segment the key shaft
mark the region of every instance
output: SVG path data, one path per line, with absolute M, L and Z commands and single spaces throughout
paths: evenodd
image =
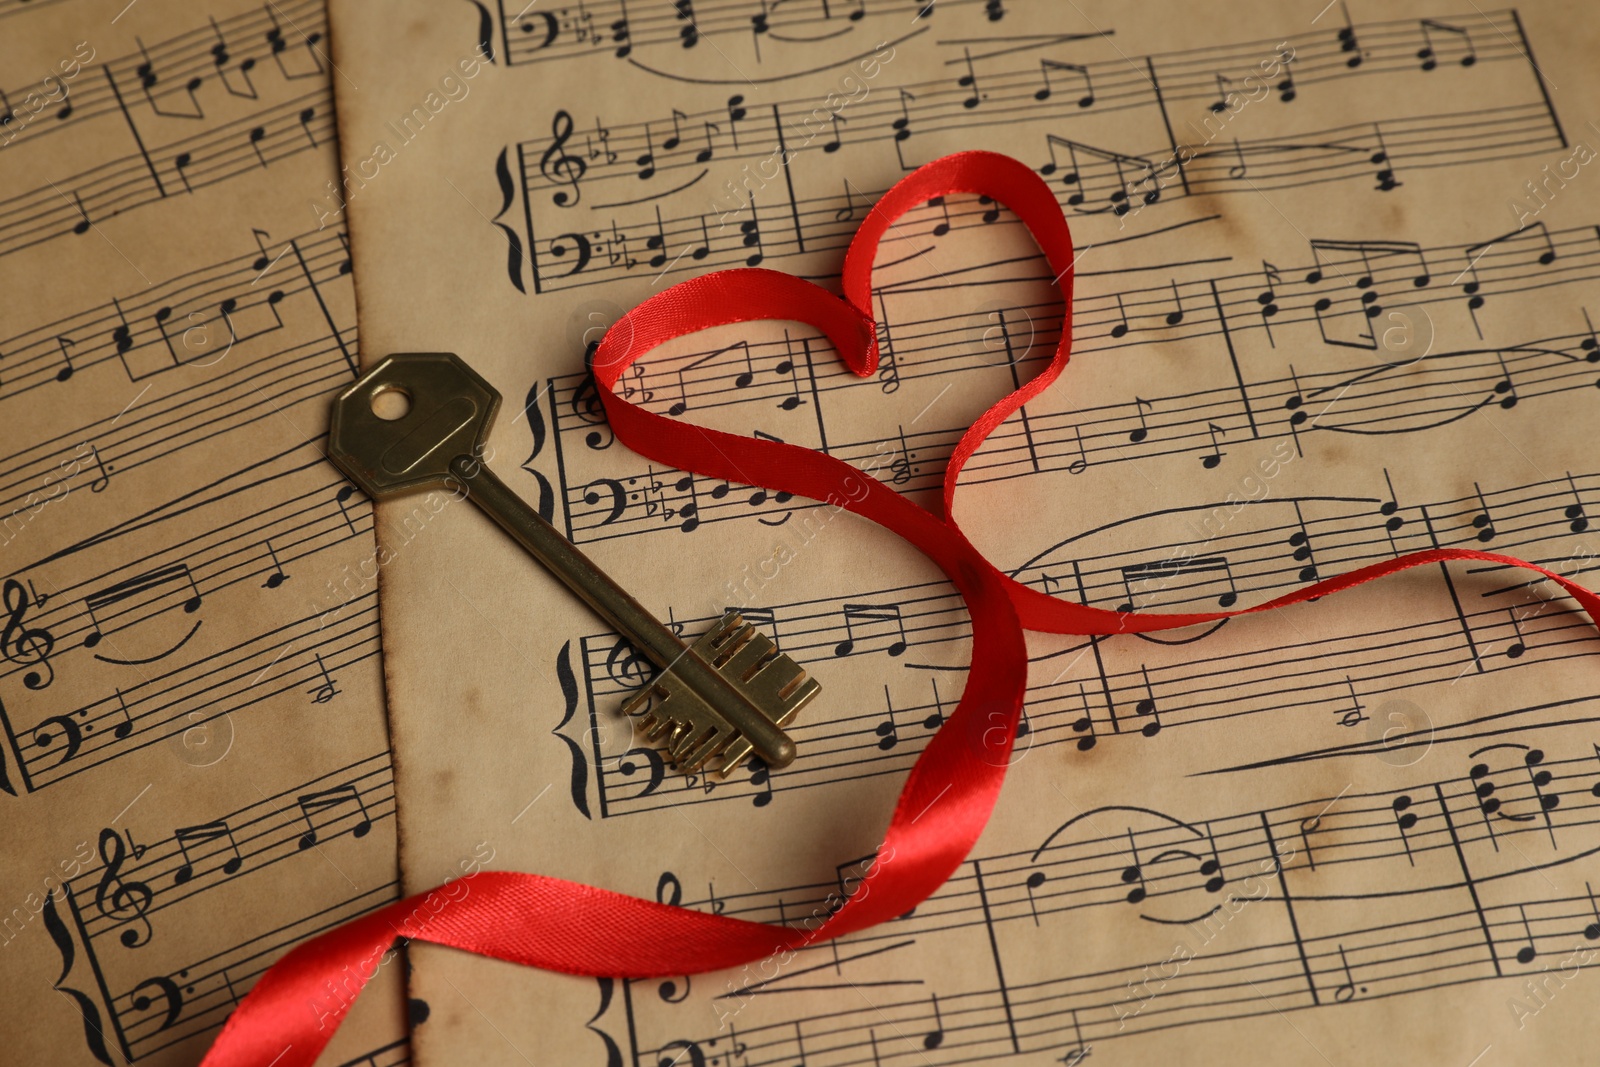
M 458 455 L 450 460 L 449 470 L 462 483 L 469 498 L 509 535 L 662 670 L 671 670 L 696 690 L 729 725 L 739 731 L 768 765 L 777 769 L 792 764 L 796 754 L 794 742 L 715 669 L 606 574 L 488 468 L 471 455 Z

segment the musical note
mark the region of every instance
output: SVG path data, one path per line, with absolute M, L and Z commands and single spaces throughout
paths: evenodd
M 834 647 L 834 656 L 847 656 L 855 653 L 857 641 L 856 628 L 892 623 L 897 637 L 883 650 L 891 657 L 899 657 L 907 648 L 906 635 L 899 605 L 893 604 L 879 605 L 875 604 L 845 603 L 842 608 L 847 637 Z
M 1174 300 L 1175 309 L 1166 316 L 1166 323 L 1170 326 L 1177 326 L 1183 321 L 1184 315 L 1181 297 L 1175 278 L 1171 283 L 1171 288 Z
M 193 76 L 186 81 L 183 90 L 188 98 L 188 109 L 168 110 L 164 108 L 159 97 L 150 90 L 159 82 L 150 55 L 140 42 L 138 47 L 145 60 L 135 70 L 142 91 L 154 114 L 171 117 L 204 118 L 204 111 L 198 99 L 197 93 L 204 80 L 198 76 Z
M 1474 482 L 1474 489 L 1481 509 L 1470 521 L 1473 528 L 1477 529 L 1476 539 L 1481 542 L 1490 542 L 1496 535 L 1491 513 L 1478 483 Z
M 1090 72 L 1086 66 L 1041 59 L 1040 64 L 1044 84 L 1042 88 L 1034 93 L 1035 100 L 1043 101 L 1049 99 L 1053 93 L 1051 78 L 1051 72 L 1070 72 L 1082 78 L 1084 84 L 1083 92 L 1076 104 L 1083 109 L 1091 106 L 1096 102 Z
M 1082 436 L 1081 426 L 1075 426 L 1074 431 L 1077 453 L 1077 458 L 1070 461 L 1067 467 L 1069 474 L 1080 474 L 1086 471 L 1089 465 Z
M 949 211 L 945 196 L 932 197 L 928 202 L 929 206 L 938 208 L 942 213 L 942 220 L 933 227 L 932 236 L 941 237 L 949 233 L 951 227 Z
M 1502 409 L 1510 409 L 1516 406 L 1519 399 L 1511 373 L 1506 365 L 1503 353 L 1497 353 L 1497 358 L 1503 375 L 1493 386 L 1494 393 L 1500 396 L 1499 405 Z
M 1141 733 L 1144 737 L 1153 738 L 1161 731 L 1162 724 L 1146 666 L 1141 663 L 1140 670 L 1145 696 L 1139 699 L 1135 707 L 1136 714 L 1141 717 L 1146 717 L 1151 720 L 1141 727 Z
M 638 168 L 638 178 L 645 181 L 655 175 L 655 164 L 654 149 L 650 127 L 647 122 L 644 126 L 644 133 L 646 141 L 645 150 L 636 158 L 635 163 Z M 657 212 L 659 220 L 659 206 Z
M 884 691 L 886 711 L 884 720 L 875 727 L 874 732 L 878 739 L 877 746 L 880 750 L 887 751 L 892 750 L 898 743 L 899 739 L 892 701 L 890 697 L 889 687 L 885 684 Z
M 846 206 L 836 211 L 834 217 L 836 222 L 845 222 L 855 219 L 854 195 L 852 187 L 847 177 L 843 182 L 845 192 Z
M 835 111 L 830 113 L 832 136 L 830 140 L 824 143 L 823 148 L 824 153 L 835 153 L 842 145 L 840 126 L 840 122 L 848 122 L 848 118 Z
M 970 94 L 962 101 L 962 106 L 969 110 L 977 107 L 981 99 L 979 88 L 969 49 L 963 47 L 963 56 L 968 73 L 960 77 L 957 83 L 960 87 L 970 89 Z
M 1404 524 L 1404 518 L 1398 515 L 1399 506 L 1397 502 L 1395 491 L 1388 470 L 1384 468 L 1383 473 L 1388 493 L 1388 499 L 1381 504 L 1379 510 L 1380 514 L 1387 517 L 1384 525 L 1386 530 L 1391 534 L 1401 528 Z
M 690 250 L 689 257 L 694 261 L 704 260 L 709 254 L 709 236 L 706 217 L 703 213 L 700 217 L 700 223 L 702 231 L 702 240 L 699 245 Z
M 57 382 L 66 382 L 74 375 L 75 370 L 69 349 L 77 343 L 73 339 L 59 335 L 56 339 L 59 345 L 64 365 L 57 373 L 55 377 Z
M 696 154 L 695 162 L 704 163 L 712 159 L 714 155 L 714 145 L 715 135 L 720 134 L 720 126 L 707 121 L 703 123 L 706 145 Z
M 1305 565 L 1298 571 L 1298 579 L 1302 582 L 1314 581 L 1317 577 L 1317 567 L 1307 528 L 1298 501 L 1294 501 L 1293 505 L 1296 517 L 1296 530 L 1287 539 L 1287 543 L 1292 549 L 1292 558 Z
M 1237 162 L 1228 169 L 1227 173 L 1229 178 L 1236 181 L 1244 179 L 1248 172 L 1248 166 L 1242 146 L 1238 138 L 1233 138 L 1234 151 Z
M 1291 49 L 1287 49 L 1279 54 L 1278 58 L 1284 72 L 1284 76 L 1276 85 L 1280 101 L 1284 103 L 1292 102 L 1296 97 L 1296 87 L 1292 71 L 1292 65 L 1296 58 Z
M 1475 48 L 1468 30 L 1431 19 L 1422 19 L 1419 24 L 1425 45 L 1416 53 L 1421 62 L 1421 70 L 1428 71 L 1436 69 L 1438 57 L 1434 45 L 1432 31 L 1438 31 L 1452 35 L 1452 39 L 1456 40 L 1464 53 L 1459 60 L 1460 66 L 1469 67 L 1475 64 L 1477 58 Z
M 1511 232 L 1467 248 L 1465 252 L 1468 262 L 1466 270 L 1462 274 L 1471 274 L 1473 279 L 1463 284 L 1462 289 L 1469 297 L 1467 306 L 1477 327 L 1476 311 L 1484 306 L 1485 301 L 1478 272 L 1478 262 L 1493 251 L 1498 253 L 1501 243 L 1522 238 L 1524 234 L 1542 244 L 1542 250 L 1537 257 L 1537 263 L 1546 267 L 1557 259 L 1557 250 L 1544 222 L 1536 222 Z M 1482 336 L 1482 331 L 1480 327 L 1477 332 Z
M 27 591 L 19 581 L 9 578 L 4 581 L 2 597 L 6 616 L 4 627 L 0 632 L 0 654 L 8 661 L 23 667 L 38 666 L 39 670 L 27 670 L 22 681 L 27 690 L 37 691 L 48 687 L 54 679 L 54 671 L 49 661 L 55 642 L 54 636 L 47 628 L 27 626 L 26 616 L 33 604 Z
M 174 831 L 174 839 L 182 854 L 184 861 L 174 874 L 174 884 L 181 885 L 187 883 L 194 876 L 194 858 L 190 853 L 191 846 L 208 844 L 225 839 L 232 854 L 221 866 L 223 873 L 230 876 L 238 873 L 242 866 L 242 860 L 237 843 L 227 820 L 218 820 L 209 823 L 179 828 Z
M 251 232 L 253 240 L 257 244 L 259 254 L 251 264 L 251 269 L 259 274 L 265 272 L 269 266 L 276 261 L 273 257 L 269 256 L 266 245 L 266 241 L 271 236 L 268 231 L 252 228 Z M 284 252 L 280 253 L 278 258 L 287 253 L 289 247 L 285 246 Z
M 1118 294 L 1113 294 L 1117 304 L 1119 322 L 1110 328 L 1109 335 L 1113 338 L 1121 338 L 1129 332 L 1129 325 L 1122 296 Z
M 901 116 L 891 122 L 891 128 L 895 131 L 893 137 L 897 143 L 906 141 L 911 135 L 911 117 L 909 111 L 909 102 L 915 101 L 916 97 L 903 89 L 898 89 L 901 112 Z
M 1166 584 L 1180 576 L 1221 574 L 1228 589 L 1217 596 L 1218 605 L 1225 608 L 1233 606 L 1237 601 L 1237 590 L 1229 562 L 1225 556 L 1211 557 L 1171 558 L 1153 562 L 1124 565 L 1120 569 L 1120 574 L 1128 599 L 1114 609 L 1121 612 L 1134 612 L 1136 599 L 1133 588 L 1135 583 L 1145 581 L 1153 575 Z M 1178 591 L 1186 594 L 1190 591 L 1185 588 Z
M 265 139 L 266 131 L 265 126 L 257 126 L 250 130 L 247 141 L 255 152 L 262 167 L 267 167 L 267 161 L 259 145 Z
M 313 653 L 322 679 L 320 684 L 306 691 L 311 694 L 314 703 L 323 704 L 328 702 L 342 691 L 336 688 L 336 681 L 326 667 L 319 653 Z
M 674 107 L 671 111 L 671 119 L 673 126 L 673 132 L 671 136 L 663 140 L 661 147 L 667 151 L 675 150 L 681 142 L 681 122 L 689 117 Z
M 942 701 L 940 696 L 935 678 L 929 678 L 934 702 L 934 710 L 924 717 L 922 724 L 923 728 L 929 730 L 936 730 L 942 726 L 945 720 Z
M 575 206 L 580 200 L 580 182 L 587 170 L 587 164 L 582 157 L 566 153 L 565 147 L 573 132 L 573 121 L 569 113 L 558 109 L 552 121 L 552 142 L 540 158 L 540 171 L 547 181 L 571 185 L 570 193 L 564 190 L 555 193 L 552 199 L 555 206 L 566 207 Z
M 1508 646 L 1506 653 L 1507 658 L 1512 659 L 1520 658 L 1526 650 L 1526 646 L 1520 622 L 1517 608 L 1509 608 L 1507 611 L 1517 639 Z
M 273 570 L 262 584 L 262 588 L 273 589 L 279 588 L 290 576 L 284 572 L 270 540 L 263 542 L 267 553 L 271 559 Z
M 1363 304 L 1372 304 L 1378 297 L 1374 290 L 1375 278 L 1373 259 L 1377 257 L 1398 257 L 1417 260 L 1417 267 L 1411 277 L 1412 285 L 1418 289 L 1431 284 L 1431 273 L 1421 246 L 1412 242 L 1386 241 L 1341 241 L 1314 239 L 1310 243 L 1316 267 L 1305 276 L 1308 283 L 1317 284 L 1323 281 L 1326 267 L 1332 266 L 1337 272 L 1338 266 L 1351 262 L 1349 258 L 1340 257 L 1340 253 L 1354 253 L 1361 263 L 1361 271 L 1354 280 L 1355 287 L 1363 291 L 1362 300 Z M 1375 317 L 1375 312 L 1368 310 L 1367 317 Z
M 657 253 L 647 261 L 652 268 L 658 268 L 667 262 L 667 255 L 665 249 L 665 236 L 660 208 L 656 206 L 654 210 L 656 222 L 656 233 L 647 239 L 646 248 Z
M 677 522 L 678 529 L 684 533 L 692 532 L 699 526 L 698 489 L 693 474 L 685 474 L 669 485 L 661 481 L 653 467 L 647 467 L 647 478 L 644 494 L 646 515 L 659 516 L 664 523 Z M 669 488 L 678 495 L 675 503 L 669 502 L 666 492 Z
M 1337 947 L 1345 977 L 1345 982 L 1335 989 L 1335 1001 L 1342 1003 L 1352 1000 L 1357 990 L 1342 942 Z M 1366 992 L 1366 987 L 1362 986 L 1359 991 Z
M 1528 943 L 1517 950 L 1515 957 L 1518 963 L 1526 965 L 1531 963 L 1538 955 L 1536 944 L 1531 930 L 1531 926 L 1527 917 L 1525 907 L 1519 903 L 1518 909 L 1524 928 Z
M 612 42 L 616 47 L 614 53 L 615 57 L 620 59 L 627 58 L 631 53 L 630 21 L 627 11 L 626 0 L 619 0 L 619 17 L 612 22 L 609 27 L 612 35 Z
M 1218 435 L 1226 437 L 1226 430 L 1208 421 L 1207 429 L 1211 445 L 1211 452 L 1201 456 L 1200 460 L 1204 469 L 1214 469 L 1219 466 L 1221 460 L 1227 453 L 1221 451 L 1217 441 Z
M 1564 517 L 1570 520 L 1569 529 L 1574 533 L 1581 533 L 1587 530 L 1589 525 L 1584 506 L 1575 482 L 1571 473 L 1567 472 L 1565 476 L 1572 493 L 1574 503 L 1564 509 Z
M 1524 767 L 1529 776 L 1538 808 L 1546 815 L 1547 826 L 1549 822 L 1548 813 L 1560 805 L 1561 798 L 1559 794 L 1547 794 L 1543 791 L 1554 781 L 1552 771 L 1540 768 L 1546 754 L 1540 749 L 1530 749 L 1523 757 Z M 1555 844 L 1553 829 L 1551 836 L 1553 847 Z
M 1145 204 L 1153 203 L 1160 198 L 1161 190 L 1155 180 L 1156 170 L 1153 163 L 1145 159 L 1100 149 L 1051 134 L 1046 137 L 1050 160 L 1038 169 L 1046 177 L 1054 175 L 1061 165 L 1055 150 L 1061 148 L 1066 150 L 1070 162 L 1059 180 L 1064 185 L 1077 188 L 1065 200 L 1069 206 L 1078 207 L 1087 201 L 1086 185 L 1079 161 L 1079 153 L 1108 165 L 1115 174 L 1115 180 L 1109 183 L 1114 189 L 1105 196 L 1109 207 L 1085 209 L 1085 213 L 1109 210 L 1119 217 L 1130 210 L 1134 185 L 1148 183 L 1149 187 L 1142 197 Z M 1135 181 L 1129 181 L 1125 168 L 1142 170 L 1145 174 Z
M 131 328 L 118 300 L 113 296 L 112 304 L 120 325 L 113 328 L 112 339 L 117 353 L 121 356 L 133 348 L 134 344 L 131 334 Z M 130 371 L 130 377 L 134 377 Z
M 1126 892 L 1125 900 L 1130 904 L 1138 904 L 1147 896 L 1147 890 L 1135 838 L 1130 826 L 1127 833 L 1132 863 L 1123 869 L 1120 876 L 1123 883 L 1129 885 L 1138 884 Z
M 1496 791 L 1496 785 L 1489 779 L 1490 769 L 1486 763 L 1476 763 L 1469 770 L 1469 778 L 1474 784 L 1473 789 L 1480 811 L 1486 816 L 1495 814 L 1501 807 L 1501 801 L 1493 795 Z
M 1343 713 L 1338 713 L 1336 720 L 1342 726 L 1357 726 L 1371 720 L 1371 715 L 1367 715 L 1362 704 L 1362 698 L 1355 693 L 1355 680 L 1348 675 L 1344 675 L 1344 684 L 1350 692 L 1350 707 Z
M 133 728 L 132 717 L 120 688 L 114 688 L 114 695 L 123 720 L 115 725 L 112 730 L 112 736 L 119 740 L 125 739 L 131 735 Z M 85 726 L 84 732 L 92 731 L 93 727 Z
M 675 0 L 674 7 L 677 19 L 685 21 L 686 25 L 680 28 L 679 33 L 682 48 L 686 49 L 694 47 L 698 43 L 699 35 L 698 27 L 695 22 L 693 0 Z
M 1071 723 L 1072 732 L 1083 735 L 1077 739 L 1076 746 L 1079 751 L 1089 751 L 1096 745 L 1097 741 L 1096 731 L 1090 710 L 1084 685 L 1080 683 L 1078 688 L 1082 707 L 1082 715 Z
M 1201 863 L 1199 871 L 1207 879 L 1202 887 L 1209 893 L 1218 893 L 1226 884 L 1226 877 L 1214 834 L 1208 821 L 1205 825 L 1205 837 L 1210 847 L 1211 857 Z
M 753 193 L 749 202 L 750 218 L 740 223 L 743 247 L 755 249 L 745 260 L 747 266 L 756 267 L 764 260 L 764 252 L 759 225 L 756 200 Z
M 1394 798 L 1391 804 L 1392 814 L 1409 862 L 1414 867 L 1416 862 L 1409 844 L 1409 832 L 1418 822 L 1418 814 L 1409 810 L 1413 804 L 1412 797 L 1403 794 Z
M 92 224 L 89 216 L 83 204 L 81 197 L 77 191 L 73 191 L 71 197 L 80 217 L 79 221 L 74 224 L 71 231 L 75 234 L 81 235 L 88 232 Z
M 181 152 L 173 157 L 173 170 L 178 176 L 178 180 L 184 184 L 184 192 L 194 192 L 195 187 L 189 184 L 189 165 L 194 162 L 194 156 L 188 152 Z
M 83 602 L 91 622 L 91 627 L 83 642 L 84 647 L 93 649 L 99 645 L 109 630 L 102 624 L 100 615 L 106 608 L 120 604 L 144 593 L 171 584 L 188 583 L 190 595 L 181 603 L 184 614 L 193 614 L 201 607 L 203 598 L 187 564 L 180 563 L 159 568 L 114 584 L 85 597 Z
M 1314 852 L 1310 842 L 1310 835 L 1321 829 L 1321 818 L 1323 811 L 1299 822 L 1299 832 L 1302 843 L 1302 850 L 1306 855 L 1309 869 L 1315 870 Z
M 760 791 L 752 799 L 752 805 L 759 808 L 769 805 L 773 796 L 773 790 L 770 767 L 758 756 L 752 756 L 747 765 L 751 772 L 749 783 L 752 787 Z
M 1382 133 L 1381 124 L 1373 123 L 1373 130 L 1376 143 L 1376 148 L 1369 157 L 1372 164 L 1383 164 L 1375 175 L 1377 182 L 1376 188 L 1382 191 L 1390 191 L 1402 184 L 1394 176 L 1394 168 Z
M 1580 343 L 1580 348 L 1585 354 L 1582 359 L 1590 363 L 1600 362 L 1600 337 L 1597 337 L 1596 332 L 1590 319 L 1586 308 L 1580 308 L 1585 322 L 1585 326 L 1589 336 Z
M 351 837 L 362 838 L 371 830 L 371 818 L 358 791 L 354 785 L 347 784 L 325 790 L 299 795 L 296 800 L 308 830 L 298 839 L 298 848 L 302 850 L 309 849 L 321 840 L 320 833 L 343 817 L 347 806 L 354 803 L 360 812 L 360 818 L 350 830 Z M 324 818 L 320 827 L 312 816 L 325 816 L 330 812 L 335 813 L 330 817 Z
M 781 410 L 793 411 L 806 402 L 800 397 L 800 382 L 792 340 L 786 328 L 784 332 L 786 357 L 775 366 L 774 373 L 788 378 L 791 392 L 778 405 Z M 811 369 L 811 356 L 808 338 L 801 337 L 802 353 L 807 369 Z M 765 436 L 758 431 L 758 435 Z M 748 359 L 748 347 L 746 353 Z
M 1342 52 L 1351 53 L 1346 62 L 1346 67 L 1353 68 L 1361 65 L 1363 57 L 1345 0 L 1340 0 L 1340 8 L 1345 20 L 1345 26 L 1338 31 L 1337 36 Z
M 355 490 L 353 486 L 345 485 L 340 488 L 336 494 L 336 503 L 352 534 L 358 532 L 346 506 L 349 500 L 354 496 Z
M 931 999 L 934 1018 L 934 1027 L 923 1038 L 923 1048 L 930 1051 L 939 1048 L 943 1043 L 945 1036 L 944 1026 L 938 1003 L 937 994 L 932 994 Z
M 1217 85 L 1219 98 L 1209 106 L 1209 110 L 1213 113 L 1219 114 L 1230 109 L 1228 97 L 1233 95 L 1233 91 L 1227 87 L 1232 84 L 1233 79 L 1218 73 L 1213 74 Z

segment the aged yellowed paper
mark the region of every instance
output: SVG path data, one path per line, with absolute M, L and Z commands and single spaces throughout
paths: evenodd
M 1441 545 L 1487 547 L 1588 576 L 1600 480 L 1589 435 L 1600 379 L 1592 297 L 1600 260 L 1594 27 L 1577 6 L 942 2 L 412 3 L 375 7 L 332 5 L 344 166 L 339 186 L 305 212 L 352 229 L 364 353 L 457 351 L 506 396 L 489 464 L 652 608 L 692 637 L 738 606 L 824 685 L 793 731 L 801 757 L 782 772 L 750 763 L 725 781 L 675 775 L 617 712 L 649 672 L 639 657 L 473 510 L 435 496 L 380 506 L 388 560 L 380 577 L 406 889 L 419 892 L 474 863 L 556 875 L 745 918 L 803 923 L 869 863 L 903 773 L 961 692 L 968 646 L 961 604 L 931 566 L 883 531 L 822 505 L 653 467 L 614 442 L 584 371 L 584 350 L 630 305 L 696 272 L 759 265 L 834 284 L 845 245 L 876 195 L 917 165 L 962 148 L 1001 150 L 1031 165 L 1056 193 L 1077 240 L 1072 367 L 994 436 L 969 465 L 955 513 L 989 558 L 1042 591 L 1107 608 L 1237 607 L 1398 553 Z M 410 993 L 429 1008 L 413 1039 L 420 1062 L 781 1065 L 1124 1061 L 1479 1064 L 1581 1060 L 1599 942 L 1595 634 L 1573 605 L 1521 572 L 1451 564 L 1277 613 L 1195 631 L 1093 640 L 1035 635 L 1025 729 L 994 822 L 966 864 L 936 896 L 894 924 L 741 972 L 624 983 L 552 976 L 436 949 L 415 950 Z M 886 360 L 873 380 L 851 379 L 816 332 L 792 322 L 718 329 L 663 347 L 630 377 L 628 398 L 673 417 L 823 448 L 933 505 L 944 456 L 968 421 L 1043 365 L 1061 330 L 1061 300 L 1034 246 L 1005 207 L 952 196 L 897 222 L 879 253 L 874 307 Z
M 384 712 L 372 564 L 373 512 L 322 457 L 329 397 L 356 373 L 356 320 L 346 234 L 304 212 L 338 166 L 326 18 L 320 2 L 5 1 L 0 16 L 0 612 L 0 992 L 0 1059 L 9 1064 L 194 1064 L 255 980 L 295 943 L 396 897 L 395 798 Z M 383 977 L 321 1062 L 393 1067 L 407 1056 L 396 972 Z

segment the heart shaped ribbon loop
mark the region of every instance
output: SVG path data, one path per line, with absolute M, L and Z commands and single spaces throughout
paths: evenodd
M 1063 324 L 1058 345 L 1049 363 L 1020 387 L 991 406 L 961 436 L 947 464 L 943 482 L 944 515 L 953 516 L 954 494 L 961 469 L 990 433 L 1021 406 L 1055 381 L 1067 364 L 1071 347 L 1074 247 L 1067 221 L 1048 186 L 1029 168 L 1010 157 L 991 152 L 971 151 L 949 155 L 914 171 L 891 188 L 869 212 L 847 250 L 841 283 L 846 298 L 865 314 L 871 314 L 873 265 L 881 240 L 902 215 L 939 196 L 962 194 L 983 196 L 1010 209 L 1020 219 L 1044 254 L 1064 300 Z M 871 374 L 877 369 L 876 333 L 865 369 L 856 368 L 858 374 Z

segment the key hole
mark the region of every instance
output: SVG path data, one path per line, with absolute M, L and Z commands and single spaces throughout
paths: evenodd
M 372 411 L 377 417 L 386 421 L 394 421 L 404 418 L 411 409 L 411 397 L 406 390 L 393 386 L 379 387 L 372 395 L 370 402 Z

